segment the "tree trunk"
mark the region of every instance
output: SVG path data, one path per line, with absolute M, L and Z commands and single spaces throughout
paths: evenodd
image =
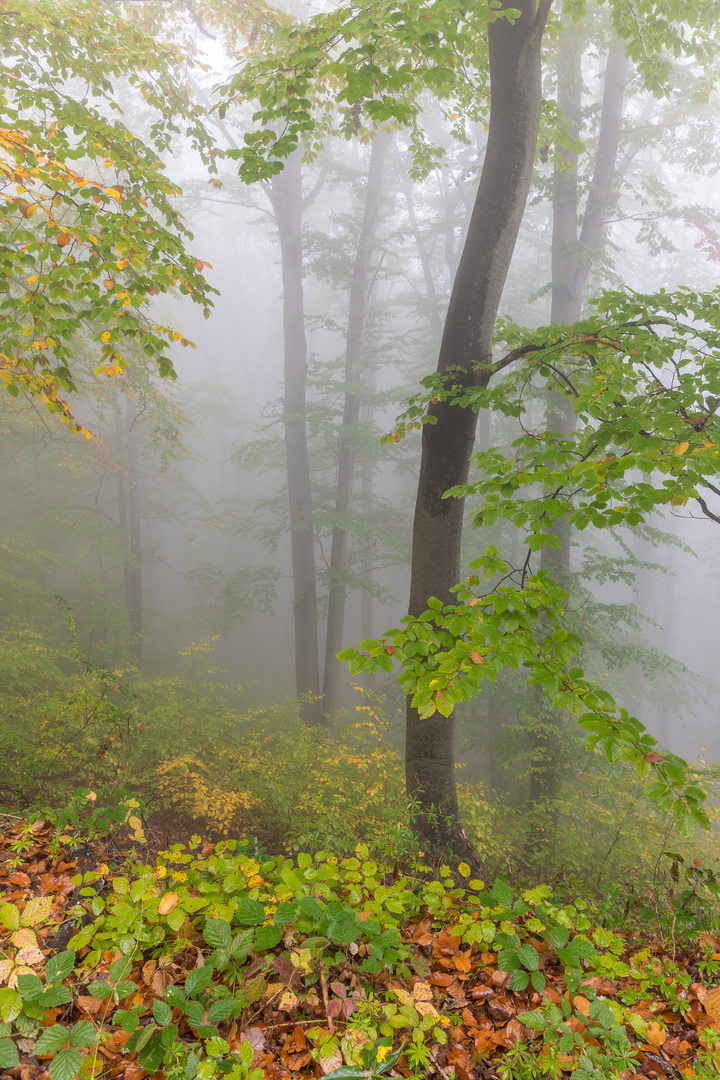
M 312 500 L 306 422 L 307 344 L 305 339 L 301 225 L 303 209 L 301 164 L 302 156 L 299 150 L 289 157 L 282 172 L 272 178 L 270 196 L 278 229 L 281 254 L 283 290 L 284 368 L 284 418 L 294 596 L 293 600 L 296 686 L 302 717 L 306 723 L 317 724 L 322 720 L 320 698 L 314 530 L 312 516 Z
M 491 363 L 493 328 L 529 190 L 537 140 L 541 100 L 541 41 L 552 0 L 506 0 L 502 7 L 521 11 L 514 24 L 502 18 L 489 26 L 491 101 L 488 143 L 477 195 L 451 296 L 438 361 L 440 375 L 453 371 L 456 382 L 470 386 L 485 383 L 489 374 L 476 366 Z M 460 580 L 460 552 L 464 499 L 442 499 L 449 487 L 466 482 L 475 433 L 476 413 L 441 401 L 428 407 L 436 422 L 423 427 L 421 466 L 413 532 L 410 614 L 419 617 L 433 595 L 445 603 L 452 601 L 450 590 Z M 423 720 L 407 701 L 406 786 L 415 808 L 415 829 L 426 846 L 460 855 L 466 849 L 457 800 L 454 764 L 454 720 L 437 714 Z
M 580 318 L 584 291 L 592 266 L 597 260 L 614 179 L 621 131 L 627 63 L 622 43 L 614 42 L 608 51 L 597 153 L 581 230 L 578 236 L 579 209 L 578 154 L 572 149 L 565 150 L 555 167 L 553 181 L 553 204 L 551 321 L 556 324 L 573 324 Z M 535 694 L 537 715 L 533 719 L 531 738 L 533 752 L 527 798 L 534 809 L 526 846 L 527 861 L 537 860 L 553 832 L 550 803 L 556 793 L 560 744 L 554 714 L 549 715 L 546 700 L 538 687 Z M 572 23 L 564 32 L 558 62 L 558 104 L 567 124 L 568 133 L 573 140 L 580 138 L 582 101 L 581 30 Z M 570 582 L 571 558 L 571 531 L 564 517 L 549 530 L 561 541 L 560 548 L 543 547 L 540 567 L 549 571 L 556 582 L 567 589 Z M 569 400 L 551 391 L 547 396 L 546 428 L 563 436 L 575 431 L 576 417 Z
M 128 606 L 130 626 L 130 653 L 137 667 L 142 667 L 142 547 L 140 501 L 140 490 L 137 431 L 138 414 L 135 400 L 128 395 L 126 412 L 127 426 L 128 506 L 129 545 Z
M 369 294 L 368 282 L 371 256 L 374 248 L 381 199 L 384 164 L 391 136 L 381 131 L 374 139 L 371 149 L 364 208 L 350 286 L 346 344 L 344 410 L 340 435 L 336 492 L 335 523 L 333 530 L 329 574 L 328 611 L 323 688 L 323 712 L 328 718 L 338 711 L 341 666 L 336 654 L 342 649 L 346 594 L 346 574 L 354 491 L 356 449 L 355 442 L 360 409 L 361 356 L 365 332 Z

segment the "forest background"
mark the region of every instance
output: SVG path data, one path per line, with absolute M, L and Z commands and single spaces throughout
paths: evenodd
M 353 691 L 334 654 L 400 620 L 405 606 L 423 401 L 398 425 L 396 415 L 436 358 L 488 138 L 486 27 L 507 5 L 492 5 L 461 46 L 443 33 L 442 11 L 417 9 L 381 53 L 379 27 L 350 9 L 308 25 L 311 13 L 219 4 L 182 12 L 170 5 L 88 9 L 78 25 L 72 5 L 18 4 L 3 29 L 7 124 L 3 142 L 6 249 L 3 517 L 4 789 L 9 805 L 62 801 L 79 782 L 112 801 L 126 787 L 151 806 L 157 822 L 198 823 L 220 836 L 252 830 L 274 845 L 346 847 L 360 837 L 401 853 L 413 845 L 397 752 L 402 695 L 394 680 L 369 677 Z M 502 672 L 459 710 L 460 797 L 468 833 L 491 871 L 583 874 L 591 867 L 597 891 L 631 872 L 651 882 L 679 813 L 682 833 L 693 827 L 682 792 L 699 788 L 667 750 L 717 761 L 713 525 L 692 520 L 686 497 L 713 467 L 713 370 L 708 363 L 672 423 L 698 440 L 663 432 L 678 467 L 693 459 L 672 512 L 610 531 L 592 527 L 569 536 L 558 522 L 552 548 L 571 561 L 554 567 L 571 596 L 566 634 L 582 633 L 582 668 L 659 736 L 660 753 L 628 728 L 605 760 L 587 754 L 571 710 L 546 705 L 514 670 Z M 629 321 L 623 302 L 676 321 L 674 342 L 714 349 L 711 293 L 717 273 L 714 41 L 711 9 L 696 3 L 691 11 L 644 4 L 639 24 L 623 25 L 619 5 L 554 13 L 544 40 L 543 109 L 533 184 L 502 303 L 504 340 L 521 352 L 528 344 L 515 327 L 578 323 L 591 293 L 615 288 L 604 304 L 616 329 Z M 515 457 L 514 392 L 526 394 L 524 428 L 558 425 L 554 383 L 544 419 L 543 372 L 506 380 L 503 401 L 480 400 L 479 448 Z M 511 509 L 480 530 L 465 530 L 462 572 L 491 545 L 520 573 L 535 530 L 518 531 Z M 367 36 L 375 68 L 330 53 L 343 39 L 342 17 Z M 659 811 L 641 795 L 653 768 L 680 770 L 658 781 Z M 412 78 L 381 84 L 404 64 L 415 47 L 421 57 Z M 629 780 L 623 745 L 651 766 Z M 374 649 L 386 668 L 402 641 L 385 638 Z M 465 664 L 485 668 L 485 654 L 467 647 Z M 486 492 L 475 489 L 465 513 L 474 518 Z M 204 322 L 176 292 L 200 301 Z M 690 796 L 697 820 L 707 825 L 699 796 Z M 293 82 L 277 80 L 294 55 Z M 278 689 L 300 697 L 298 706 L 278 700 Z M 305 161 L 292 146 L 305 133 Z M 334 60 L 324 72 L 313 49 Z M 506 573 L 490 558 L 487 577 Z M 436 710 L 441 735 L 450 720 Z
M 7 0 L 0 26 L 3 125 L 0 129 L 0 437 L 2 441 L 0 607 L 0 880 L 0 1066 L 16 1080 L 163 1074 L 172 1080 L 408 1077 L 510 1080 L 717 1076 L 720 1017 L 717 851 L 717 557 L 720 364 L 716 4 L 539 0 L 282 6 L 209 0 L 178 4 Z

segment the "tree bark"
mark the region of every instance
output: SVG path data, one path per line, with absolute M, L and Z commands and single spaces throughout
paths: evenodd
M 283 290 L 284 376 L 284 418 L 293 581 L 293 599 L 296 687 L 302 718 L 308 724 L 318 724 L 322 720 L 320 696 L 315 556 L 311 487 L 306 422 L 307 345 L 305 336 L 301 230 L 303 207 L 301 163 L 302 156 L 299 150 L 289 157 L 282 172 L 272 178 L 270 197 L 278 229 L 281 254 Z
M 391 136 L 381 131 L 374 139 L 371 148 L 363 213 L 350 286 L 346 344 L 344 409 L 339 444 L 335 515 L 331 549 L 328 597 L 328 611 L 323 688 L 323 714 L 329 718 L 338 711 L 341 666 L 336 654 L 342 649 L 346 594 L 346 575 L 354 490 L 356 450 L 355 443 L 361 403 L 361 357 L 365 333 L 369 295 L 369 277 L 370 261 L 374 247 L 381 201 L 384 164 Z
M 478 366 L 491 363 L 493 328 L 530 187 L 539 123 L 541 99 L 541 41 L 552 0 L 507 0 L 502 7 L 520 10 L 515 23 L 499 18 L 489 26 L 489 54 L 491 102 L 487 150 L 465 244 L 452 291 L 438 360 L 438 371 L 442 376 L 452 371 L 458 383 L 470 386 L 486 383 L 489 373 Z M 475 433 L 475 412 L 441 401 L 428 407 L 434 422 L 423 427 L 421 466 L 413 532 L 410 615 L 420 616 L 433 596 L 446 603 L 453 599 L 450 590 L 460 580 L 460 553 L 464 500 L 442 498 L 449 487 L 466 482 Z M 407 701 L 406 786 L 415 808 L 415 829 L 426 846 L 460 855 L 466 850 L 457 799 L 454 766 L 454 720 L 436 714 L 423 720 Z

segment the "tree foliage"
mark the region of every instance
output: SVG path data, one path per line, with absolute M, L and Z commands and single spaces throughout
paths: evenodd
M 190 103 L 176 65 L 193 61 L 131 18 L 118 4 L 95 0 L 79 5 L 61 0 L 20 0 L 4 11 L 0 31 L 0 92 L 2 96 L 2 125 L 0 133 L 0 376 L 11 395 L 25 391 L 42 399 L 49 410 L 88 435 L 74 417 L 65 395 L 74 391 L 73 360 L 74 342 L 80 334 L 97 344 L 99 363 L 96 374 L 121 375 L 126 365 L 126 349 L 135 345 L 156 364 L 161 376 L 174 375 L 168 345 L 174 341 L 189 344 L 180 333 L 154 322 L 148 309 L 152 295 L 177 290 L 189 296 L 210 314 L 211 291 L 202 274 L 206 263 L 188 254 L 184 246 L 192 238 L 173 203 L 180 190 L 165 176 L 161 155 L 183 136 L 205 154 L 210 142 L 199 111 Z M 145 131 L 132 131 L 125 118 L 128 100 L 151 109 Z

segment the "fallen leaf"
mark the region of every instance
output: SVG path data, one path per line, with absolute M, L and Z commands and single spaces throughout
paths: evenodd
M 176 907 L 179 901 L 179 896 L 176 892 L 171 892 L 166 894 L 162 897 L 158 906 L 158 913 L 163 916 L 168 914 L 172 909 Z

